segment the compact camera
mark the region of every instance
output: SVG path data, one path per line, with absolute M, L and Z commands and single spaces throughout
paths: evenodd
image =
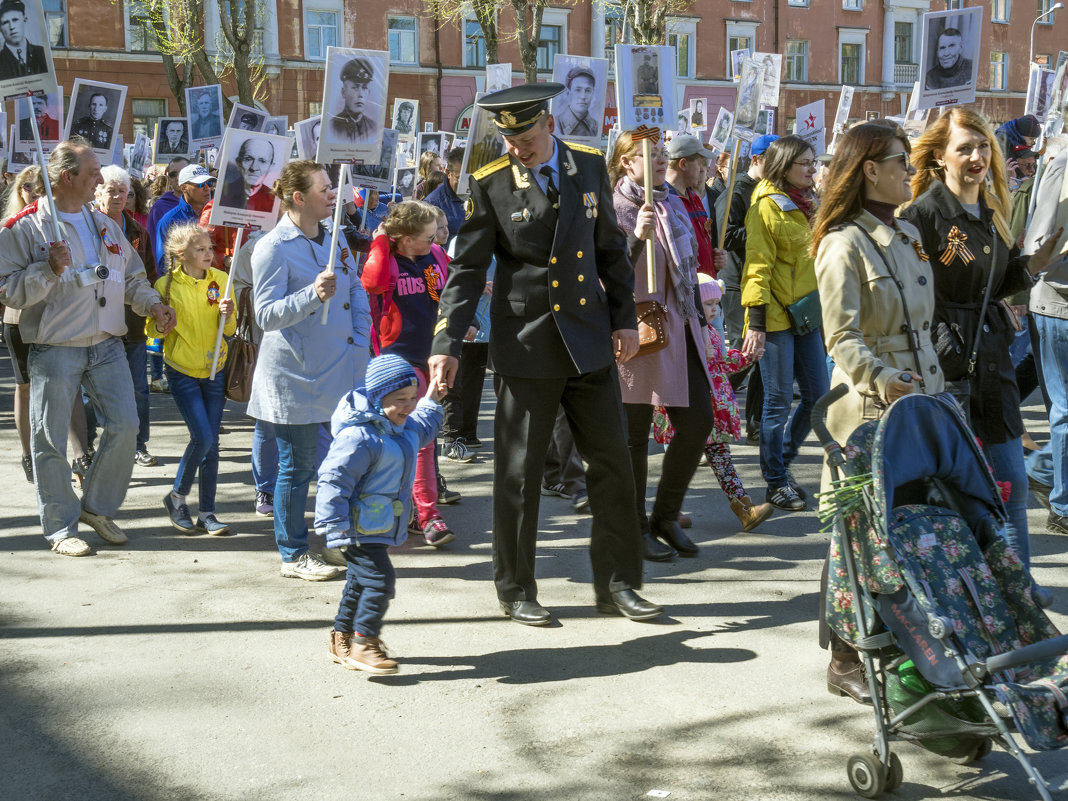
M 109 277 L 110 271 L 106 265 L 100 264 L 85 266 L 76 272 L 75 271 L 74 277 L 81 287 L 87 287 L 103 281 Z

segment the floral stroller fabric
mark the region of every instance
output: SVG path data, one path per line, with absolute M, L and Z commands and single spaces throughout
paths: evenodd
M 892 405 L 881 419 L 859 426 L 843 449 L 831 440 L 821 422 L 834 390 L 813 410 L 814 426 L 830 458 L 836 489 L 822 498 L 825 514 L 836 520 L 831 543 L 826 610 L 828 624 L 863 656 L 875 704 L 878 734 L 871 753 L 854 756 L 849 762 L 849 778 L 860 795 L 873 798 L 901 782 L 901 763 L 889 748 L 889 738 L 909 740 L 963 763 L 984 756 L 996 742 L 1020 761 L 1043 799 L 1050 799 L 1048 787 L 1012 738 L 1014 729 L 1036 751 L 1068 747 L 1068 643 L 1032 599 L 1033 581 L 1004 535 L 1005 512 L 999 488 L 974 437 L 951 398 L 908 395 Z

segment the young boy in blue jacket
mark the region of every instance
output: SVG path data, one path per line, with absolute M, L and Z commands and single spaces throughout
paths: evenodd
M 347 579 L 330 639 L 329 655 L 345 668 L 379 674 L 397 673 L 397 663 L 384 651 L 379 636 L 389 601 L 394 596 L 395 572 L 386 549 L 406 541 L 417 452 L 435 439 L 443 417 L 437 390 L 432 387 L 425 397 L 419 400 L 417 375 L 408 362 L 396 355 L 385 355 L 372 359 L 367 368 L 364 387 L 350 391 L 341 401 L 331 418 L 333 441 L 320 469 L 316 501 L 315 527 L 326 536 L 327 548 L 342 548 L 348 564 Z

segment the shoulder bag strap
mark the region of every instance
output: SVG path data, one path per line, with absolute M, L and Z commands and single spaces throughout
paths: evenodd
M 976 365 L 981 336 L 985 322 L 985 317 L 992 291 L 992 286 L 998 253 L 997 249 L 999 234 L 995 226 L 991 223 L 992 242 L 989 274 L 979 315 L 978 322 L 968 365 L 968 376 L 974 375 Z

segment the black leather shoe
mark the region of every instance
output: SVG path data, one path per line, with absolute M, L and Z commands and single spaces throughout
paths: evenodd
M 550 612 L 535 601 L 521 600 L 519 601 L 500 601 L 500 607 L 505 616 L 518 623 L 531 626 L 546 626 L 552 623 Z
M 1064 516 L 1058 515 L 1051 510 L 1047 519 L 1047 531 L 1059 534 L 1068 534 L 1068 516 Z
M 631 588 L 610 593 L 607 598 L 599 598 L 596 602 L 596 609 L 600 614 L 622 615 L 632 620 L 640 621 L 653 619 L 662 615 L 664 611 L 662 607 L 647 601 L 641 597 Z
M 643 558 L 649 561 L 660 562 L 664 562 L 671 561 L 675 555 L 675 550 L 661 542 L 649 532 L 645 532 L 642 536 L 642 542 Z
M 695 557 L 698 553 L 699 549 L 685 533 L 676 521 L 666 521 L 654 519 L 650 521 L 652 532 L 658 538 L 663 540 L 683 557 Z
M 849 696 L 859 703 L 869 705 L 872 701 L 862 663 L 858 661 L 846 661 L 832 658 L 827 670 L 827 689 L 832 694 L 840 696 Z
M 1052 517 L 1052 512 L 1049 500 L 1049 496 L 1053 488 L 1035 479 L 1029 475 L 1028 480 L 1029 488 L 1034 496 L 1044 508 L 1051 512 Z

